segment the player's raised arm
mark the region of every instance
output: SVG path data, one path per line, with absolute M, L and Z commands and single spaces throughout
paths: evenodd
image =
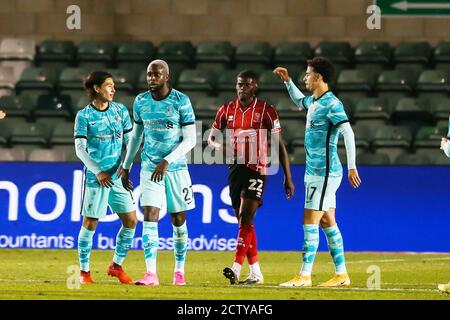
M 278 67 L 273 70 L 273 72 L 277 75 L 283 80 L 285 84 L 292 101 L 298 106 L 300 110 L 304 110 L 304 104 L 303 106 L 302 100 L 305 96 L 298 88 L 293 82 L 291 78 L 289 76 L 288 70 L 282 67 Z

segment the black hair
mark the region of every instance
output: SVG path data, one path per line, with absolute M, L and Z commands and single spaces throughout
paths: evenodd
M 100 87 L 104 83 L 107 78 L 112 78 L 112 76 L 110 73 L 103 71 L 94 71 L 87 76 L 84 81 L 84 87 L 90 101 L 94 100 L 98 93 L 94 90 L 94 86 L 96 85 Z
M 257 76 L 253 71 L 247 70 L 243 70 L 238 73 L 237 78 L 254 79 L 256 83 L 258 77 Z
M 322 57 L 314 57 L 313 59 L 309 60 L 307 60 L 307 65 L 313 68 L 315 72 L 321 75 L 322 75 L 324 83 L 329 83 L 334 73 L 334 68 L 330 60 L 326 58 Z

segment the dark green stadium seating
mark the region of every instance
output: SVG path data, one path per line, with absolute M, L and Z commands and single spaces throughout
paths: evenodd
M 391 116 L 392 123 L 396 125 L 404 125 L 413 128 L 415 132 L 419 127 L 433 123 L 433 117 L 430 109 L 427 104 L 425 100 L 421 99 L 409 98 L 401 98 L 396 105 L 393 110 Z
M 450 97 L 450 70 L 424 70 L 420 75 L 417 83 L 416 90 L 417 96 L 423 98 L 443 98 Z
M 32 114 L 31 112 L 34 107 L 32 103 L 31 98 L 27 95 L 20 95 L 18 96 L 4 96 L 0 97 L 0 103 L 1 109 L 5 111 L 8 115 L 6 119 L 10 119 L 12 117 L 21 117 L 25 119 L 30 119 Z
M 389 156 L 385 154 L 361 153 L 357 158 L 357 163 L 358 165 L 381 166 L 390 165 L 391 163 Z
M 219 74 L 216 85 L 216 89 L 218 93 L 218 97 L 219 97 L 221 101 L 225 102 L 234 99 L 236 96 L 236 86 L 237 76 L 240 70 L 225 70 Z
M 415 72 L 419 72 L 425 69 L 430 60 L 432 52 L 430 44 L 427 42 L 402 42 L 397 45 L 394 50 L 393 57 L 393 62 L 396 66 L 396 69 L 410 70 L 414 70 Z
M 442 156 L 443 152 L 440 148 L 441 138 L 446 137 L 447 133 L 447 127 L 424 126 L 419 129 L 415 137 L 413 147 L 416 154 L 426 155 L 433 160 L 437 156 Z
M 36 58 L 36 66 L 55 67 L 62 68 L 72 66 L 74 65 L 77 49 L 72 41 L 58 40 L 45 40 L 38 46 Z
M 71 97 L 68 95 L 59 95 L 50 94 L 39 96 L 37 103 L 33 112 L 34 118 L 58 118 L 61 120 L 67 120 L 72 117 L 72 111 Z
M 368 71 L 364 70 L 342 70 L 339 74 L 336 85 L 336 89 L 337 93 L 340 98 L 349 97 L 353 99 L 358 99 L 365 98 L 371 96 L 375 83 L 375 75 Z
M 193 107 L 195 112 L 196 118 L 201 119 L 207 118 L 208 119 L 214 118 L 219 108 L 222 104 L 222 102 L 216 97 L 203 97 L 205 98 L 200 98 L 197 102 Z
M 184 69 L 188 69 L 193 67 L 194 47 L 190 41 L 162 41 L 157 49 L 156 58 L 165 60 L 169 64 L 170 72 L 171 74 L 176 73 L 177 75 Z
M 405 97 L 410 97 L 413 93 L 413 89 L 415 85 L 415 80 L 414 75 L 403 70 L 385 70 L 378 76 L 376 86 L 376 92 L 377 96 L 381 98 L 385 98 L 390 105 L 390 107 L 394 107 L 399 99 Z
M 376 153 L 383 153 L 389 156 L 391 162 L 392 164 L 399 154 L 409 153 L 412 141 L 412 131 L 409 127 L 393 126 L 382 126 L 377 129 L 373 143 L 374 148 Z
M 112 42 L 105 41 L 81 41 L 78 47 L 77 56 L 78 67 L 84 67 L 92 69 L 99 69 L 104 68 L 113 67 L 114 61 L 114 54 L 115 48 Z
M 7 124 L 3 124 L 2 122 L 2 124 L 0 127 L 0 147 L 4 148 L 4 147 L 8 146 L 11 133 L 11 129 L 9 125 Z
M 286 97 L 289 97 L 286 87 L 281 79 L 272 72 L 272 70 L 267 70 L 262 72 L 258 79 L 258 96 L 259 96 L 273 105 L 279 100 Z
M 448 70 L 450 70 L 450 41 L 443 41 L 439 43 L 438 43 L 434 50 L 434 57 L 435 69 Z
M 247 41 L 237 45 L 235 55 L 235 69 L 241 71 L 245 69 L 250 70 L 254 72 L 258 75 L 262 73 L 265 69 L 271 69 L 272 53 L 272 49 L 269 43 L 264 41 Z
M 391 112 L 387 103 L 384 99 L 378 98 L 366 98 L 364 99 L 360 99 L 356 105 L 352 117 L 353 121 L 359 125 L 374 126 L 386 125 L 389 121 Z
M 380 72 L 384 69 L 388 68 L 390 65 L 392 53 L 392 49 L 388 42 L 362 42 L 357 45 L 355 49 L 354 60 L 356 69 L 364 69 L 364 70 Z
M 26 124 L 14 126 L 12 129 L 10 141 L 12 145 L 25 144 L 30 145 L 34 145 L 42 147 L 46 147 L 47 145 L 48 133 L 48 129 L 45 125 L 41 124 L 33 123 L 29 123 L 31 124 Z
M 282 98 L 277 101 L 274 105 L 281 119 L 293 118 L 301 120 L 304 122 L 306 118 L 306 112 L 304 111 L 300 111 L 298 106 L 295 105 L 289 96 L 287 92 L 286 91 L 285 97 Z
M 297 78 L 300 73 L 305 70 L 307 66 L 306 61 L 312 57 L 313 51 L 309 43 L 307 42 L 286 42 L 288 41 L 279 43 L 274 49 L 273 62 L 273 67 L 281 66 L 287 68 L 288 68 L 291 78 L 293 79 Z
M 447 99 L 441 99 L 438 101 L 431 101 L 430 104 L 430 108 L 437 125 L 438 126 L 447 126 L 449 122 L 450 110 L 450 98 L 445 98 Z
M 177 88 L 189 96 L 193 98 L 201 98 L 214 95 L 216 77 L 215 74 L 210 71 L 205 70 L 193 69 L 186 69 L 181 72 L 178 78 L 177 84 L 176 88 Z
M 195 59 L 196 69 L 208 70 L 217 73 L 230 68 L 233 56 L 233 47 L 229 41 L 201 41 L 197 46 L 195 52 Z
M 315 56 L 320 56 L 325 57 L 331 60 L 336 68 L 340 67 L 343 68 L 348 68 L 352 64 L 353 56 L 353 50 L 351 47 L 350 43 L 346 42 L 336 41 L 322 41 L 316 46 L 314 53 Z
M 414 166 L 421 165 L 430 165 L 433 163 L 432 162 L 427 155 L 419 154 L 401 154 L 395 159 L 394 164 L 397 165 L 410 165 Z
M 52 93 L 54 90 L 57 82 L 58 76 L 58 72 L 55 68 L 41 67 L 29 67 L 23 71 L 19 81 L 16 85 L 16 93 L 18 94 L 22 92 L 29 91 L 38 91 L 41 93 Z
M 83 86 L 83 82 L 90 72 L 89 70 L 82 68 L 66 68 L 61 71 L 59 78 L 58 86 L 59 90 L 84 90 Z
M 50 138 L 50 143 L 52 146 L 59 145 L 69 145 L 73 147 L 74 143 L 74 123 L 70 122 L 60 122 L 53 128 L 51 137 Z
M 130 93 L 134 93 L 137 81 L 137 74 L 134 69 L 130 68 L 128 69 L 106 69 L 105 71 L 111 74 L 113 78 L 115 86 L 116 91 L 125 91 Z
M 152 42 L 148 41 L 127 41 L 119 44 L 117 49 L 116 60 L 119 69 L 131 69 L 140 72 L 147 68 L 148 64 L 152 61 L 156 53 L 156 49 Z
M 299 149 L 301 148 L 294 150 L 296 151 L 289 155 L 290 161 L 291 164 L 296 165 L 304 165 L 306 162 L 306 151 L 303 149 Z

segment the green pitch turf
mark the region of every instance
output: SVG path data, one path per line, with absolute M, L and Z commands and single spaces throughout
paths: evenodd
M 22 250 L 0 249 L 0 299 L 157 299 L 172 300 L 181 299 L 286 300 L 321 299 L 450 299 L 450 294 L 442 294 L 437 291 L 437 284 L 450 281 L 450 255 L 442 255 L 351 253 L 346 253 L 347 265 L 352 283 L 351 287 L 342 289 L 304 288 L 282 288 L 277 285 L 291 279 L 300 267 L 300 254 L 296 252 L 261 252 L 260 258 L 266 284 L 259 286 L 230 286 L 228 282 L 222 275 L 222 268 L 231 264 L 233 256 L 233 252 L 188 252 L 186 269 L 187 287 L 172 287 L 173 253 L 169 251 L 159 251 L 158 256 L 158 272 L 161 285 L 157 287 L 148 287 L 118 284 L 117 279 L 106 276 L 106 269 L 112 257 L 112 251 L 93 251 L 91 259 L 91 271 L 96 285 L 82 285 L 80 289 L 71 289 L 67 287 L 74 283 L 74 273 L 67 273 L 68 268 L 77 266 L 77 254 L 75 250 Z M 332 276 L 334 270 L 329 253 L 318 253 L 314 267 L 313 286 L 325 281 Z M 144 269 L 143 252 L 131 250 L 123 268 L 134 279 L 142 276 Z M 373 270 L 379 268 L 380 290 L 369 290 L 367 283 L 374 283 Z M 245 264 L 242 275 L 246 276 L 248 268 Z

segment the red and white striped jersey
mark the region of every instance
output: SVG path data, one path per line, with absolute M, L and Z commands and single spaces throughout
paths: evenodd
M 274 107 L 266 102 L 255 98 L 251 105 L 247 109 L 243 110 L 238 98 L 228 103 L 221 106 L 217 113 L 212 127 L 222 131 L 226 129 L 230 130 L 231 142 L 235 158 L 238 163 L 244 163 L 251 169 L 262 174 L 267 174 L 267 169 L 268 139 L 271 133 L 277 133 L 281 131 L 279 117 Z

